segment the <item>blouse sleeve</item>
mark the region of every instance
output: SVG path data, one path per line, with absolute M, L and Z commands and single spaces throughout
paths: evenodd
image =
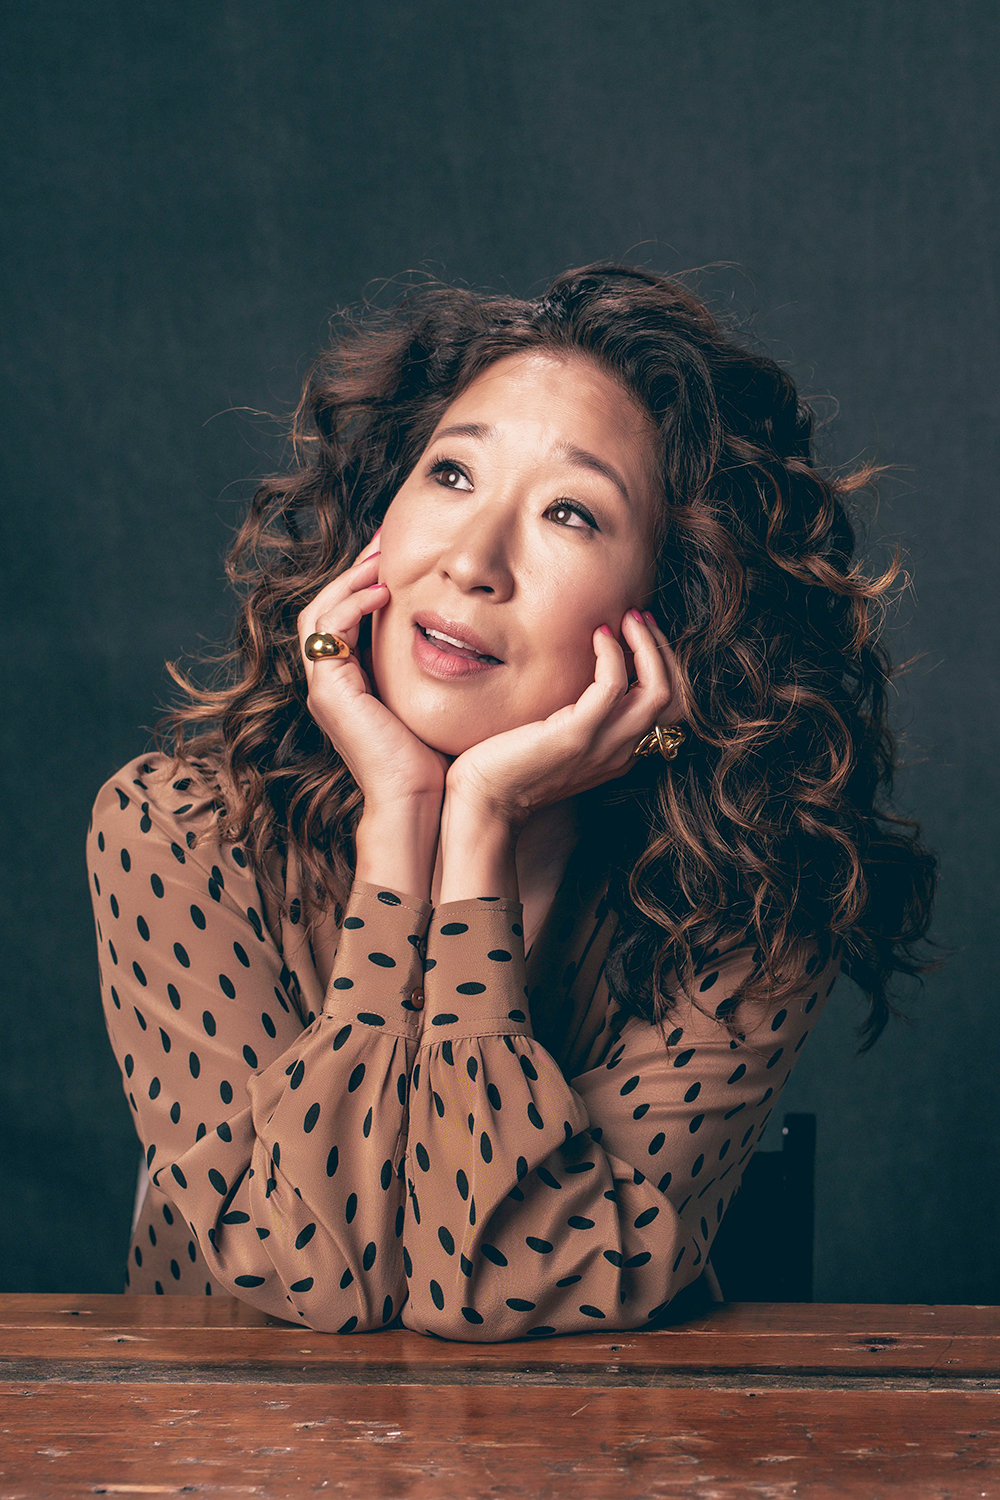
M 807 989 L 736 1042 L 713 1013 L 747 971 L 749 949 L 735 950 L 699 976 L 697 1002 L 680 1000 L 668 1035 L 633 1016 L 621 1027 L 604 1064 L 566 1081 L 552 1055 L 533 1038 L 526 997 L 521 902 L 476 897 L 439 906 L 432 914 L 427 943 L 424 1030 L 413 1071 L 405 1168 L 408 1199 L 403 1255 L 409 1287 L 404 1326 L 450 1339 L 491 1341 L 592 1330 L 638 1328 L 655 1318 L 696 1277 L 799 1052 L 831 990 L 840 964 L 836 955 L 821 974 L 814 952 Z
M 264 903 L 242 850 L 195 836 L 209 805 L 192 799 L 186 780 L 162 787 L 135 774 L 135 762 L 101 787 L 86 844 L 105 1017 L 151 1177 L 189 1223 L 215 1278 L 236 1296 L 266 1312 L 317 1329 L 347 1333 L 381 1328 L 398 1313 L 407 1293 L 400 1252 L 404 1220 L 403 1163 L 408 1086 L 421 1024 L 410 994 L 422 985 L 422 946 L 431 907 L 414 896 L 356 881 L 346 906 L 330 981 L 320 1015 L 301 1015 L 298 986 L 261 915 Z

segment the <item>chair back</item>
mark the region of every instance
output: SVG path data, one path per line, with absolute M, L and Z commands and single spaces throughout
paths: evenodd
M 712 1244 L 710 1258 L 726 1301 L 810 1302 L 813 1296 L 815 1113 L 786 1113 L 783 1122 L 781 1151 L 756 1152 L 746 1166 L 739 1189 L 730 1204 Z

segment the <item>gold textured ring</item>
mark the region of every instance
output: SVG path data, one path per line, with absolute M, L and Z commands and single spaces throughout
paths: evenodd
M 653 729 L 642 738 L 634 752 L 634 756 L 638 758 L 658 752 L 668 761 L 674 759 L 685 736 L 685 730 L 679 725 L 667 726 L 655 725 Z
M 324 632 L 314 632 L 307 637 L 304 644 L 304 652 L 309 659 L 314 661 L 348 657 L 353 654 L 347 642 L 336 635 Z

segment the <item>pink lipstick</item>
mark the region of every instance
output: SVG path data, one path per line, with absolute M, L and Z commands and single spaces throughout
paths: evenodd
M 422 669 L 441 680 L 453 681 L 481 675 L 497 669 L 504 664 L 496 658 L 454 644 L 447 640 L 428 636 L 423 626 L 414 622 L 413 656 Z

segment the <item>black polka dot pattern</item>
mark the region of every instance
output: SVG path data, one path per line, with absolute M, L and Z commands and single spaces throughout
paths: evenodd
M 801 1047 L 834 983 L 837 959 L 793 1003 L 753 1024 L 735 1044 L 714 1014 L 749 967 L 747 950 L 735 950 L 705 966 L 694 1001 L 681 999 L 666 1036 L 634 1017 L 616 1025 L 595 949 L 604 911 L 581 913 L 562 941 L 577 956 L 559 968 L 555 952 L 524 962 L 520 902 L 471 900 L 447 904 L 433 914 L 426 949 L 435 962 L 433 982 L 426 981 L 424 1029 L 411 1084 L 406 1172 L 411 1214 L 405 1230 L 410 1295 L 401 1320 L 408 1327 L 468 1342 L 547 1336 L 595 1328 L 642 1328 L 703 1271 L 716 1233 L 791 1069 L 785 1050 Z M 546 973 L 548 987 L 527 984 L 528 968 Z
M 295 949 L 272 919 L 245 856 L 212 836 L 210 803 L 193 778 L 183 796 L 163 773 L 169 762 L 152 754 L 126 765 L 98 794 L 87 844 L 106 1018 L 151 1179 L 135 1225 L 128 1267 L 128 1290 L 158 1294 L 234 1294 L 277 1316 L 334 1332 L 381 1327 L 397 1318 L 407 1292 L 400 1251 L 405 1205 L 402 1162 L 409 1077 L 420 1033 L 420 1013 L 409 997 L 424 982 L 421 956 L 431 907 L 403 894 L 355 884 L 327 988 L 319 980 L 304 937 Z M 289 929 L 297 927 L 301 913 L 289 913 Z
M 334 1333 L 376 1330 L 391 1324 L 447 1338 L 482 1341 L 642 1327 L 703 1271 L 716 1232 L 804 1042 L 834 986 L 839 956 L 782 1009 L 746 1022 L 742 1041 L 732 1042 L 714 1013 L 745 972 L 746 951 L 708 956 L 694 998 L 682 998 L 664 1033 L 616 1013 L 602 978 L 612 923 L 595 870 L 590 902 L 563 910 L 525 961 L 521 903 L 476 897 L 437 908 L 405 893 L 356 881 L 326 948 L 304 932 L 299 871 L 288 858 L 289 911 L 272 910 L 243 850 L 220 844 L 209 791 L 192 767 L 171 782 L 168 761 L 156 754 L 130 761 L 98 794 L 86 843 L 105 1016 L 151 1180 L 133 1229 L 126 1279 L 131 1292 L 235 1295 L 278 1317 Z

